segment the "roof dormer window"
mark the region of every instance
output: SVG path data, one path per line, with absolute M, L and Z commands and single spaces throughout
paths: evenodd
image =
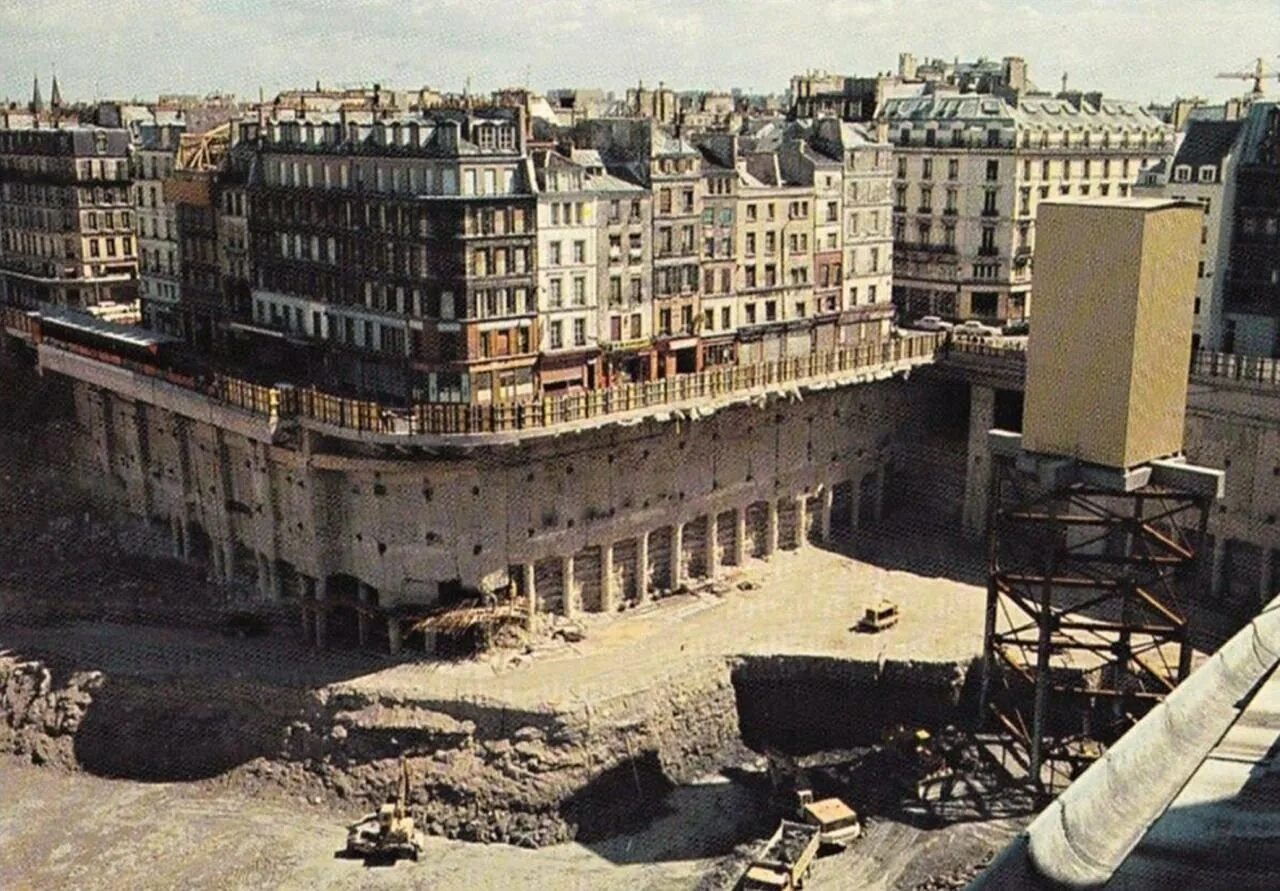
M 1189 165 L 1177 165 L 1174 176 L 1175 181 L 1183 183 L 1190 182 L 1192 178 L 1191 175 L 1191 169 Z
M 1216 181 L 1216 167 L 1213 165 L 1202 165 L 1199 169 L 1199 182 L 1204 183 L 1212 183 Z

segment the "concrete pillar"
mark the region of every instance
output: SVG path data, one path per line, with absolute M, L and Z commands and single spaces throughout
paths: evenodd
M 601 546 L 600 571 L 601 575 L 600 586 L 601 612 L 609 613 L 617 610 L 616 595 L 613 573 L 614 569 L 613 550 L 613 543 L 607 543 Z
M 283 582 L 277 561 L 267 556 L 266 561 L 268 580 L 269 598 L 276 600 L 280 600 L 284 598 Z
M 807 512 L 808 497 L 802 494 L 795 497 L 794 501 L 796 514 L 796 546 L 798 550 L 808 547 L 809 543 L 807 528 L 808 521 Z
M 393 656 L 399 655 L 401 651 L 403 643 L 403 633 L 401 623 L 399 617 L 391 616 L 387 620 L 389 647 L 389 653 Z
M 225 580 L 228 584 L 234 581 L 236 573 L 236 561 L 234 541 L 228 538 L 219 545 L 215 545 L 215 548 L 220 547 L 223 554 L 223 571 Z
M 683 565 L 683 541 L 684 523 L 675 523 L 672 528 L 672 535 L 670 561 L 670 583 L 673 590 L 679 587 L 684 582 Z
M 579 608 L 579 601 L 574 578 L 574 557 L 570 555 L 562 558 L 563 594 L 564 606 L 565 618 L 576 618 Z
M 1215 536 L 1211 561 L 1210 590 L 1211 596 L 1216 599 L 1220 598 L 1224 595 L 1227 549 L 1227 539 L 1221 535 Z
M 526 625 L 531 628 L 536 618 L 537 610 L 536 575 L 535 564 L 531 562 L 522 565 L 522 578 L 526 601 Z
M 649 564 L 649 534 L 646 530 L 637 537 L 637 562 L 636 573 L 637 595 L 640 602 L 645 602 L 649 600 L 651 591 Z
M 259 595 L 265 600 L 272 598 L 273 592 L 272 584 L 269 575 L 268 565 L 270 561 L 262 554 L 255 554 L 255 562 L 256 582 Z
M 707 542 L 706 547 L 706 566 L 708 578 L 713 580 L 719 577 L 722 563 L 722 559 L 719 549 L 719 521 L 717 512 L 712 511 L 707 514 L 706 527 Z
M 358 631 L 358 643 L 361 648 L 367 648 L 370 635 L 370 624 L 371 616 L 362 609 L 357 613 Z M 374 599 L 374 589 L 361 581 L 358 585 L 358 594 L 361 607 L 371 606 Z
M 210 557 L 213 579 L 218 582 L 225 582 L 227 578 L 225 558 L 225 551 L 218 542 L 210 542 Z
M 823 543 L 830 543 L 831 539 L 833 503 L 833 489 L 829 486 L 823 486 L 820 495 L 820 535 Z
M 744 565 L 746 557 L 746 540 L 747 536 L 746 513 L 746 508 L 740 508 L 734 511 L 735 532 L 734 543 L 734 552 L 733 556 L 735 564 L 740 567 Z
M 177 558 L 186 558 L 183 536 L 184 532 L 181 521 L 178 517 L 170 516 L 170 529 L 172 544 L 173 556 Z
M 306 576 L 298 574 L 300 613 L 303 639 L 308 642 L 313 641 L 314 621 L 312 615 L 312 610 L 314 606 L 314 580 Z
M 328 595 L 326 578 L 322 577 L 315 580 L 315 643 L 317 648 L 324 649 L 327 644 Z
M 766 557 L 772 556 L 778 550 L 779 534 L 779 513 L 776 499 L 771 498 L 768 503 L 766 539 L 764 551 Z
M 992 469 L 986 433 L 994 426 L 996 394 L 994 387 L 971 385 L 969 428 L 967 446 L 967 464 L 962 522 L 962 531 L 968 537 L 977 539 L 982 536 L 986 530 Z

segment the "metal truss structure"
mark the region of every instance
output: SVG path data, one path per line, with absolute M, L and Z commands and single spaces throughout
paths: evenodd
M 988 549 L 989 566 L 980 721 L 993 720 L 1007 741 L 1006 749 L 1034 786 L 1047 793 L 1059 791 L 1190 672 L 1191 654 L 1184 603 L 1197 579 L 1197 556 L 1215 495 L 1202 485 L 1178 486 L 1179 481 L 1198 467 L 1167 474 L 1082 473 L 1071 461 L 1056 458 L 1056 476 L 1030 458 L 993 455 Z

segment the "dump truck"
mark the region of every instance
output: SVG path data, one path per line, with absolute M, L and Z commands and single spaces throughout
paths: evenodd
M 737 886 L 744 891 L 788 891 L 802 888 L 821 844 L 821 830 L 816 826 L 783 819 L 780 823 L 778 829 L 764 845 Z
M 867 608 L 857 625 L 857 630 L 868 633 L 877 633 L 888 629 L 896 625 L 900 617 L 899 608 L 894 602 L 882 599 L 876 605 Z
M 410 783 L 408 765 L 403 756 L 400 760 L 400 776 L 396 791 L 376 812 L 368 814 L 348 826 L 346 852 L 349 857 L 394 861 L 404 858 L 417 861 L 424 848 L 424 837 L 407 811 Z

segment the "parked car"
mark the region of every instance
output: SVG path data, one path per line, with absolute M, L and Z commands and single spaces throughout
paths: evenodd
M 1029 322 L 1025 319 L 1010 322 L 1005 325 L 1002 333 L 1007 336 L 1025 336 L 1029 334 Z
M 998 336 L 1000 333 L 999 329 L 985 324 L 975 319 L 970 319 L 957 325 L 952 328 L 953 334 L 981 338 Z
M 953 329 L 953 323 L 944 320 L 937 316 L 929 315 L 920 318 L 913 324 L 916 329 L 927 331 L 946 331 Z

